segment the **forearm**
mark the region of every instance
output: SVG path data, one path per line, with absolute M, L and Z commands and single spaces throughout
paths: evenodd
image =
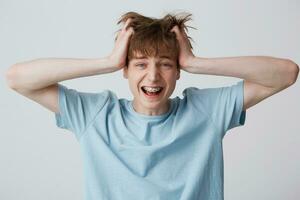
M 65 80 L 94 75 L 112 72 L 117 70 L 115 66 L 106 58 L 94 59 L 56 58 L 42 58 L 15 64 L 8 69 L 6 76 L 8 83 L 11 88 L 18 88 L 34 90 L 43 88 L 61 81 Z
M 195 57 L 192 62 L 190 62 L 187 68 L 189 72 L 193 73 L 202 74 L 207 74 L 223 76 L 230 76 L 239 78 L 247 80 L 267 87 L 280 87 L 285 84 L 289 85 L 291 83 L 296 80 L 299 68 L 295 63 L 287 59 L 283 59 L 271 57 L 263 56 L 244 56 L 242 57 L 213 58 L 203 58 Z

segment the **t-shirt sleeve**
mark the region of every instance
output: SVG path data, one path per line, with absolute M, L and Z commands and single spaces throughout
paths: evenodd
M 224 87 L 212 88 L 199 89 L 194 87 L 190 88 L 191 96 L 196 106 L 208 115 L 214 123 L 224 136 L 227 131 L 235 127 L 244 125 L 246 117 L 246 110 L 243 110 L 244 94 L 244 80 L 242 80 L 233 85 Z
M 59 113 L 55 113 L 55 118 L 57 127 L 69 130 L 74 133 L 77 139 L 79 139 L 89 125 L 108 100 L 109 98 L 109 91 L 107 90 L 97 93 L 80 92 L 74 89 L 70 89 L 63 85 L 58 84 L 58 93 Z

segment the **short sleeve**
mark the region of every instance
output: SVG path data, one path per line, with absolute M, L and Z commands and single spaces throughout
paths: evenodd
M 242 80 L 233 85 L 224 87 L 212 88 L 199 89 L 194 87 L 190 88 L 190 92 L 195 105 L 209 116 L 213 122 L 221 132 L 223 137 L 227 131 L 235 127 L 244 125 L 246 118 L 246 110 L 243 110 L 244 92 L 244 80 Z
M 109 99 L 109 92 L 108 90 L 98 93 L 94 93 L 80 92 L 74 89 L 70 89 L 63 85 L 58 84 L 58 95 L 59 109 L 59 113 L 55 113 L 56 123 L 57 127 L 69 130 L 74 133 L 77 139 L 79 139 L 83 133 L 96 116 L 98 112 L 100 112 L 102 108 Z

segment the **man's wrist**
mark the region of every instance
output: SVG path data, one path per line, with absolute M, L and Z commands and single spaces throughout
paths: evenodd
M 203 61 L 204 63 L 205 58 L 198 57 L 194 56 L 195 57 L 190 57 L 186 62 L 183 68 L 186 71 L 192 73 L 201 73 L 201 68 L 203 65 Z

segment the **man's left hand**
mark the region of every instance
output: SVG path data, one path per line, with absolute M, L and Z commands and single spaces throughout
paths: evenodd
M 176 34 L 176 38 L 179 44 L 180 49 L 179 52 L 179 62 L 180 68 L 188 72 L 190 72 L 189 68 L 193 67 L 192 66 L 193 61 L 195 58 L 194 54 L 193 54 L 191 45 L 187 35 L 184 29 L 182 30 L 181 31 L 177 25 L 170 30 L 170 31 L 175 33 Z

